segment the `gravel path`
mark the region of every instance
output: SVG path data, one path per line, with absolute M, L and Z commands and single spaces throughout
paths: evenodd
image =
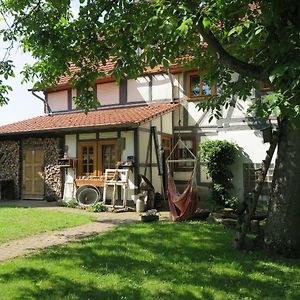
M 131 223 L 138 222 L 140 218 L 139 214 L 135 212 L 113 213 L 90 213 L 82 210 L 59 207 L 41 207 L 41 209 L 46 209 L 71 212 L 74 213 L 93 215 L 97 219 L 91 223 L 70 228 L 47 232 L 36 235 L 13 241 L 0 245 L 0 262 L 6 261 L 21 256 L 30 255 L 36 251 L 50 247 L 75 241 L 101 233 L 110 230 L 119 225 L 126 223 Z M 169 213 L 164 211 L 161 215 L 160 219 L 168 219 Z M 4 206 L 2 202 L 0 206 Z

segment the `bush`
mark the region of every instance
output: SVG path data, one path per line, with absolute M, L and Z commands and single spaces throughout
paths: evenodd
M 206 141 L 200 145 L 200 157 L 206 164 L 207 169 L 208 173 L 212 179 L 212 197 L 215 202 L 223 206 L 232 207 L 233 209 L 236 204 L 237 199 L 230 196 L 230 191 L 233 187 L 232 181 L 233 175 L 230 169 L 230 165 L 235 161 L 236 148 L 235 144 L 225 141 L 216 140 L 214 141 Z
M 77 201 L 73 199 L 73 200 L 66 201 L 62 201 L 62 206 L 72 208 L 76 208 L 78 206 L 78 202 Z
M 105 212 L 106 210 L 106 208 L 104 204 L 102 203 L 104 202 L 97 202 L 95 203 L 91 206 L 87 208 L 88 211 L 95 212 Z

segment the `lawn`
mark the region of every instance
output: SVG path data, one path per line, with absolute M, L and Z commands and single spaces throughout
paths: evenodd
M 65 228 L 87 223 L 91 222 L 91 218 L 88 216 L 71 213 L 34 208 L 12 208 L 0 207 L 0 244 L 13 240 L 47 231 Z
M 233 232 L 220 226 L 196 222 L 192 223 L 165 223 L 124 225 L 110 232 L 78 242 L 63 246 L 49 249 L 29 258 L 21 258 L 5 263 L 0 264 L 0 281 L 1 299 L 141 299 L 176 299 L 180 300 L 201 299 L 300 299 L 300 260 L 288 260 L 281 258 L 273 258 L 261 253 L 249 253 L 233 250 L 232 245 Z

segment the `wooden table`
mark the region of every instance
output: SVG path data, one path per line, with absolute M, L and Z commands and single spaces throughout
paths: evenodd
M 75 179 L 75 183 L 76 187 L 79 187 L 85 185 L 92 185 L 96 187 L 104 187 L 105 183 L 104 180 L 100 179 Z

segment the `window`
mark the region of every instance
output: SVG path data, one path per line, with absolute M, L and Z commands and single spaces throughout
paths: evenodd
M 79 142 L 78 147 L 78 176 L 84 176 L 89 177 L 98 176 L 102 175 L 105 171 L 105 169 L 111 168 L 115 168 L 118 161 L 119 157 L 117 146 L 117 140 L 115 139 L 113 140 L 108 140 L 96 142 L 96 141 Z
M 80 142 L 78 146 L 78 171 L 80 176 L 97 176 L 96 157 L 96 142 Z
M 180 160 L 189 159 L 194 159 L 194 158 L 188 150 L 180 143 L 179 143 L 176 150 L 176 159 Z M 182 142 L 183 142 L 188 149 L 195 155 L 196 155 L 195 138 L 193 137 L 181 137 Z M 185 162 L 185 161 L 181 162 L 176 163 L 175 167 L 177 171 L 182 171 L 192 169 L 194 166 L 194 162 L 190 161 Z
M 161 139 L 161 147 L 163 151 L 164 149 L 165 158 L 166 158 L 170 155 L 172 146 L 172 138 L 169 136 L 162 136 Z
M 262 91 L 270 91 L 270 85 L 268 83 L 261 81 L 259 84 L 259 90 Z
M 206 99 L 212 96 L 216 95 L 216 88 L 215 86 L 211 86 L 205 82 L 201 76 L 197 73 L 193 72 L 188 74 L 187 89 L 187 94 L 190 99 Z
M 116 163 L 118 162 L 119 158 L 117 146 L 117 140 L 109 140 L 107 141 L 103 141 L 99 142 L 99 163 L 100 161 L 99 169 L 101 174 L 104 174 L 106 168 L 107 169 L 116 168 Z

